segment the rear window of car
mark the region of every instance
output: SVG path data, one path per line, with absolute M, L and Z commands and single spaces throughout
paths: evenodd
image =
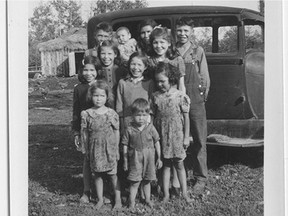
M 195 18 L 193 17 L 195 25 L 194 30 L 194 39 L 196 43 L 203 47 L 206 53 L 234 54 L 238 52 L 238 18 L 235 16 L 224 16 L 220 17 L 199 17 Z
M 127 27 L 130 31 L 132 38 L 138 39 L 139 37 L 138 26 L 140 22 L 146 19 L 148 19 L 151 17 L 144 17 L 146 18 L 140 17 L 142 18 L 136 18 L 132 20 L 119 20 L 115 21 L 112 23 L 113 29 L 115 32 L 119 27 L 123 26 Z M 161 25 L 162 27 L 166 27 L 169 29 L 171 29 L 171 20 L 167 18 L 162 18 L 158 19 L 154 19 L 158 25 Z

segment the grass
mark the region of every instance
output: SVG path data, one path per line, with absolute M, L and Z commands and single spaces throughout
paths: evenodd
M 72 83 L 64 91 L 50 87 L 57 86 L 56 79 L 48 78 L 40 85 L 45 85 L 45 81 L 49 83 L 51 92 L 47 96 L 46 101 L 39 93 L 35 92 L 29 96 L 29 215 L 77 216 L 82 215 L 90 216 L 99 215 L 168 215 L 197 215 L 210 216 L 239 215 L 252 216 L 263 215 L 263 148 L 233 148 L 208 146 L 207 150 L 208 158 L 209 177 L 204 193 L 196 194 L 191 190 L 192 179 L 188 178 L 189 195 L 194 199 L 192 206 L 186 206 L 180 198 L 173 198 L 168 204 L 162 205 L 161 198 L 155 194 L 151 195 L 155 205 L 153 209 L 148 209 L 137 200 L 136 211 L 131 213 L 126 206 L 126 197 L 123 195 L 123 208 L 119 211 L 111 211 L 111 204 L 106 204 L 100 211 L 95 211 L 95 202 L 87 204 L 80 204 L 79 199 L 82 193 L 82 163 L 83 159 L 81 153 L 77 152 L 74 146 L 70 130 L 70 124 L 72 113 L 72 88 L 77 81 L 74 77 L 61 81 Z M 191 173 L 189 157 L 186 161 L 190 178 Z

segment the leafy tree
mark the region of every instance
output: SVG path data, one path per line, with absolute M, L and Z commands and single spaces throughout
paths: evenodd
M 54 0 L 42 4 L 34 9 L 33 16 L 29 20 L 29 38 L 28 42 L 29 48 L 29 65 L 40 65 L 40 55 L 37 49 L 37 45 L 41 42 L 56 38 L 68 30 L 72 27 L 78 27 L 82 25 L 82 19 L 80 13 L 81 4 L 79 4 L 75 1 L 71 0 L 67 1 L 61 0 Z
M 57 15 L 58 25 L 58 26 L 56 30 L 56 35 L 60 35 L 64 32 L 73 27 L 78 27 L 82 25 L 82 19 L 80 15 L 81 4 L 79 4 L 76 2 L 71 0 L 67 1 L 61 0 L 54 0 L 50 3 L 54 8 Z
M 41 41 L 46 41 L 57 37 L 72 27 L 78 27 L 82 25 L 82 20 L 80 15 L 80 11 L 81 5 L 75 1 L 71 0 L 67 1 L 61 0 L 55 0 L 44 3 L 34 9 L 33 16 L 29 20 L 29 35 L 34 39 Z
M 35 8 L 33 14 L 33 15 L 29 20 L 29 36 L 33 39 L 41 41 L 45 41 L 51 39 L 55 37 L 55 29 L 56 21 L 54 16 L 52 10 L 51 6 L 48 4 L 41 4 L 41 5 Z
M 91 7 L 93 11 L 94 15 L 110 12 L 118 10 L 125 10 L 130 9 L 143 8 L 148 6 L 148 4 L 146 0 L 137 0 L 133 1 L 127 0 L 97 0 L 99 1 L 95 2 L 95 6 L 92 5 Z

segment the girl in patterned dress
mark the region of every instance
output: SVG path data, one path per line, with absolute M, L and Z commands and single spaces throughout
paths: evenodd
M 162 176 L 164 196 L 163 202 L 167 202 L 169 199 L 169 188 L 171 169 L 174 165 L 179 181 L 183 197 L 188 204 L 192 201 L 188 196 L 187 189 L 186 174 L 184 164 L 184 160 L 186 156 L 186 150 L 189 145 L 189 116 L 190 100 L 188 96 L 177 88 L 177 84 L 181 74 L 177 68 L 168 63 L 161 62 L 158 65 L 155 72 L 155 79 L 159 90 L 153 94 L 153 98 L 152 99 L 155 118 L 154 121 L 155 126 L 159 133 L 163 160 L 163 171 Z
M 177 88 L 184 93 L 186 93 L 186 90 L 184 82 L 185 70 L 185 64 L 183 59 L 175 48 L 173 38 L 170 30 L 165 27 L 156 26 L 150 35 L 150 43 L 152 47 L 150 62 L 150 67 L 153 69 L 147 70 L 150 72 L 150 76 L 154 78 L 154 73 L 155 69 L 160 62 L 170 63 L 172 65 L 178 68 L 181 74 L 178 80 L 177 84 Z M 173 168 L 172 186 L 171 190 L 173 195 L 180 195 L 180 184 L 176 172 L 175 168 Z
M 119 159 L 119 150 L 118 146 L 119 142 L 119 118 L 117 113 L 112 109 L 107 107 L 106 105 L 110 96 L 110 89 L 107 83 L 102 80 L 98 80 L 89 88 L 87 96 L 88 101 L 92 101 L 94 106 L 91 108 L 81 112 L 81 135 L 82 153 L 87 157 L 90 162 L 91 171 L 94 176 L 97 196 L 99 198 L 95 208 L 98 209 L 104 204 L 103 195 L 103 177 L 108 176 L 113 186 L 115 198 L 114 208 L 121 208 L 120 185 L 117 176 L 117 163 Z

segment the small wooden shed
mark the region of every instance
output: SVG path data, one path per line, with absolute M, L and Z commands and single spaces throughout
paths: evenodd
M 74 75 L 79 67 L 83 58 L 84 51 L 87 49 L 87 30 L 83 28 L 72 28 L 67 32 L 55 39 L 44 42 L 39 44 L 38 47 L 41 54 L 41 58 L 42 74 L 49 75 L 66 76 L 70 76 Z

